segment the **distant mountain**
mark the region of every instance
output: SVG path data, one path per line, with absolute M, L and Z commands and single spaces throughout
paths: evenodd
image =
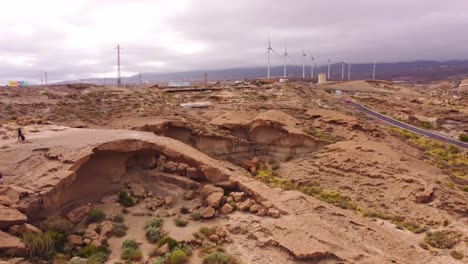
M 376 78 L 387 80 L 399 80 L 411 82 L 419 82 L 451 78 L 455 79 L 464 78 L 468 78 L 468 60 L 461 61 L 421 61 L 390 63 L 377 63 L 376 68 Z M 266 77 L 266 67 L 247 67 L 245 68 L 238 68 L 214 70 L 201 70 L 181 72 L 155 73 L 142 73 L 142 82 L 151 83 L 165 82 L 173 80 L 198 82 L 202 81 L 206 72 L 209 81 L 254 79 Z M 373 64 L 365 63 L 351 65 L 351 79 L 368 79 L 372 78 L 372 72 Z M 116 84 L 116 78 L 90 78 L 85 79 L 61 82 L 62 83 L 81 83 L 104 84 Z M 302 66 L 287 65 L 288 78 L 298 78 L 302 77 Z M 337 80 L 341 79 L 341 71 L 342 67 L 341 63 L 336 63 L 331 65 L 331 78 Z M 122 78 L 122 84 L 136 84 L 140 82 L 139 75 Z M 276 66 L 271 68 L 271 76 L 282 77 L 283 73 L 283 66 Z M 318 72 L 327 72 L 327 65 L 320 65 L 315 71 L 315 77 Z M 311 71 L 310 65 L 306 67 L 306 75 L 310 78 Z M 344 75 L 347 80 L 348 65 L 345 63 L 345 70 Z

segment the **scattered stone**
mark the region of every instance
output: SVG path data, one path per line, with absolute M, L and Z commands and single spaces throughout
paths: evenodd
M 179 163 L 177 167 L 177 174 L 184 176 L 186 175 L 186 171 L 189 166 L 187 164 L 183 163 Z
M 203 210 L 201 214 L 202 214 L 202 217 L 206 219 L 211 218 L 215 216 L 216 211 L 213 207 L 209 206 L 207 207 Z
M 191 179 L 196 180 L 201 179 L 203 178 L 203 174 L 197 169 L 193 167 L 190 167 L 186 169 L 186 176 Z
M 159 171 L 160 170 L 162 171 L 164 169 L 166 161 L 166 157 L 162 155 L 160 156 L 159 157 L 157 161 L 157 165 Z
M 253 205 L 253 201 L 250 199 L 246 199 L 246 200 L 242 202 L 237 204 L 237 207 L 240 209 L 238 210 L 244 211 L 249 210 L 252 205 Z
M 173 197 L 171 196 L 166 196 L 164 199 L 164 203 L 167 205 L 172 205 L 173 203 Z
M 7 251 L 11 251 L 17 254 L 22 254 L 24 253 L 26 248 L 19 238 L 10 235 L 2 231 L 0 231 L 0 242 L 1 240 L 0 247 L 0 251 L 7 252 Z
M 8 232 L 13 235 L 18 236 L 22 235 L 24 233 L 31 232 L 38 233 L 42 232 L 40 229 L 34 226 L 27 223 L 23 223 L 25 224 L 18 225 L 14 225 L 9 228 Z
M 262 204 L 264 207 L 268 209 L 273 207 L 273 206 L 272 202 L 267 200 L 268 201 L 263 201 Z
M 221 227 L 217 229 L 215 233 L 215 234 L 221 238 L 223 238 L 227 236 L 227 233 L 225 229 Z
M 4 229 L 9 227 L 13 225 L 24 224 L 27 220 L 27 216 L 22 213 L 16 209 L 11 208 L 1 205 L 0 206 L 0 229 Z
M 200 194 L 205 198 L 209 196 L 213 193 L 218 192 L 222 194 L 224 193 L 224 190 L 222 188 L 218 187 L 215 186 L 211 184 L 206 184 L 208 185 L 203 186 L 201 190 L 200 189 Z
M 258 216 L 262 216 L 260 217 L 265 216 L 267 215 L 267 213 L 266 209 L 262 208 L 261 209 L 260 208 L 256 214 Z
M 75 235 L 70 235 L 68 236 L 68 240 L 72 245 L 76 246 L 80 246 L 84 244 L 83 238 L 81 236 Z
M 119 199 L 118 195 L 108 195 L 101 199 L 101 203 L 108 204 L 113 204 L 117 203 Z
M 245 193 L 243 192 L 232 192 L 230 195 L 232 196 L 235 202 L 239 202 L 243 200 L 245 196 Z
M 214 242 L 218 242 L 220 239 L 220 237 L 218 235 L 214 234 L 210 236 L 210 240 Z
M 227 198 L 226 196 L 226 201 L 224 202 L 229 203 L 230 203 L 234 202 L 234 198 L 232 196 L 228 196 Z
M 91 207 L 87 205 L 83 205 L 76 208 L 71 211 L 66 215 L 69 220 L 73 223 L 77 223 L 81 221 L 91 209 Z
M 272 217 L 274 218 L 278 218 L 280 216 L 280 212 L 276 209 L 274 208 L 270 208 L 269 207 L 268 212 L 267 214 Z
M 206 204 L 215 208 L 219 208 L 220 205 L 223 198 L 223 193 L 219 192 L 214 192 L 208 196 L 206 200 Z
M 228 203 L 227 203 L 223 205 L 220 210 L 221 212 L 222 213 L 226 215 L 232 212 L 235 209 Z
M 132 194 L 137 197 L 144 197 L 145 193 L 145 190 L 142 184 L 134 182 L 129 184 L 128 185 L 130 189 Z
M 191 199 L 195 198 L 196 194 L 196 192 L 192 190 L 187 190 L 189 191 L 184 192 L 184 199 L 189 200 L 193 200 Z
M 87 238 L 85 238 L 84 240 L 83 238 L 83 243 L 86 244 L 90 244 L 91 242 L 91 240 Z
M 169 173 L 175 173 L 177 170 L 178 164 L 175 162 L 171 161 L 164 163 L 164 171 L 165 171 Z
M 105 239 L 109 238 L 112 232 L 114 226 L 112 221 L 106 220 L 100 224 L 101 231 L 100 234 L 101 237 L 105 237 Z
M 253 204 L 249 209 L 249 210 L 251 213 L 255 213 L 259 211 L 261 208 L 262 210 L 262 206 L 258 204 Z
M 143 210 L 139 209 L 135 209 L 137 210 L 132 210 L 131 215 L 134 216 L 145 216 L 146 214 Z

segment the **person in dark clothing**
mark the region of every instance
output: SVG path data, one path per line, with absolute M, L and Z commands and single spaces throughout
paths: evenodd
M 0 171 L 0 185 L 3 185 L 3 175 Z
M 22 142 L 23 141 L 25 140 L 25 137 L 22 133 L 21 128 L 18 128 L 18 141 Z

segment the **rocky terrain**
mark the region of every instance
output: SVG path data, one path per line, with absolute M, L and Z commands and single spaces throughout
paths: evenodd
M 465 150 L 377 122 L 342 101 L 347 98 L 402 121 L 462 140 L 468 132 L 468 95 L 463 82 L 444 81 L 415 85 L 378 81 L 353 81 L 314 85 L 307 83 L 255 83 L 239 86 L 224 84 L 198 91 L 143 87 L 111 87 L 80 85 L 20 88 L 1 88 L 0 93 L 0 169 L 5 183 L 0 189 L 0 263 L 362 263 L 468 263 L 468 154 Z M 181 107 L 182 103 L 209 102 L 209 106 L 199 108 Z M 26 137 L 24 143 L 16 140 L 16 130 L 21 127 Z

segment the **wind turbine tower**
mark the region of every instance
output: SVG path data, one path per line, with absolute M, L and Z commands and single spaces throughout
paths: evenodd
M 351 63 L 348 63 L 348 80 L 352 79 L 351 78 Z
M 375 80 L 376 70 L 376 63 L 374 60 L 373 69 L 373 76 L 372 74 L 373 78 L 372 76 L 373 80 Z
M 271 46 L 270 37 L 268 37 L 268 46 L 266 54 L 268 55 L 268 59 L 267 76 L 268 80 L 270 77 L 270 52 L 272 51 L 276 54 L 277 54 L 272 48 Z
M 287 76 L 287 59 L 288 55 L 287 50 L 287 40 L 285 43 L 285 52 L 283 56 L 284 56 L 284 78 L 288 77 Z
M 306 59 L 306 55 L 304 51 L 304 49 L 302 50 L 303 52 L 303 71 L 302 76 L 304 80 L 305 78 L 305 67 Z
M 342 80 L 344 80 L 344 71 L 345 63 L 343 60 L 342 65 Z
M 328 59 L 328 72 L 327 77 L 330 81 L 331 80 L 330 71 L 331 61 L 332 60 Z
M 314 76 L 314 67 L 313 60 L 314 62 L 314 58 L 311 54 L 311 77 L 313 80 Z

